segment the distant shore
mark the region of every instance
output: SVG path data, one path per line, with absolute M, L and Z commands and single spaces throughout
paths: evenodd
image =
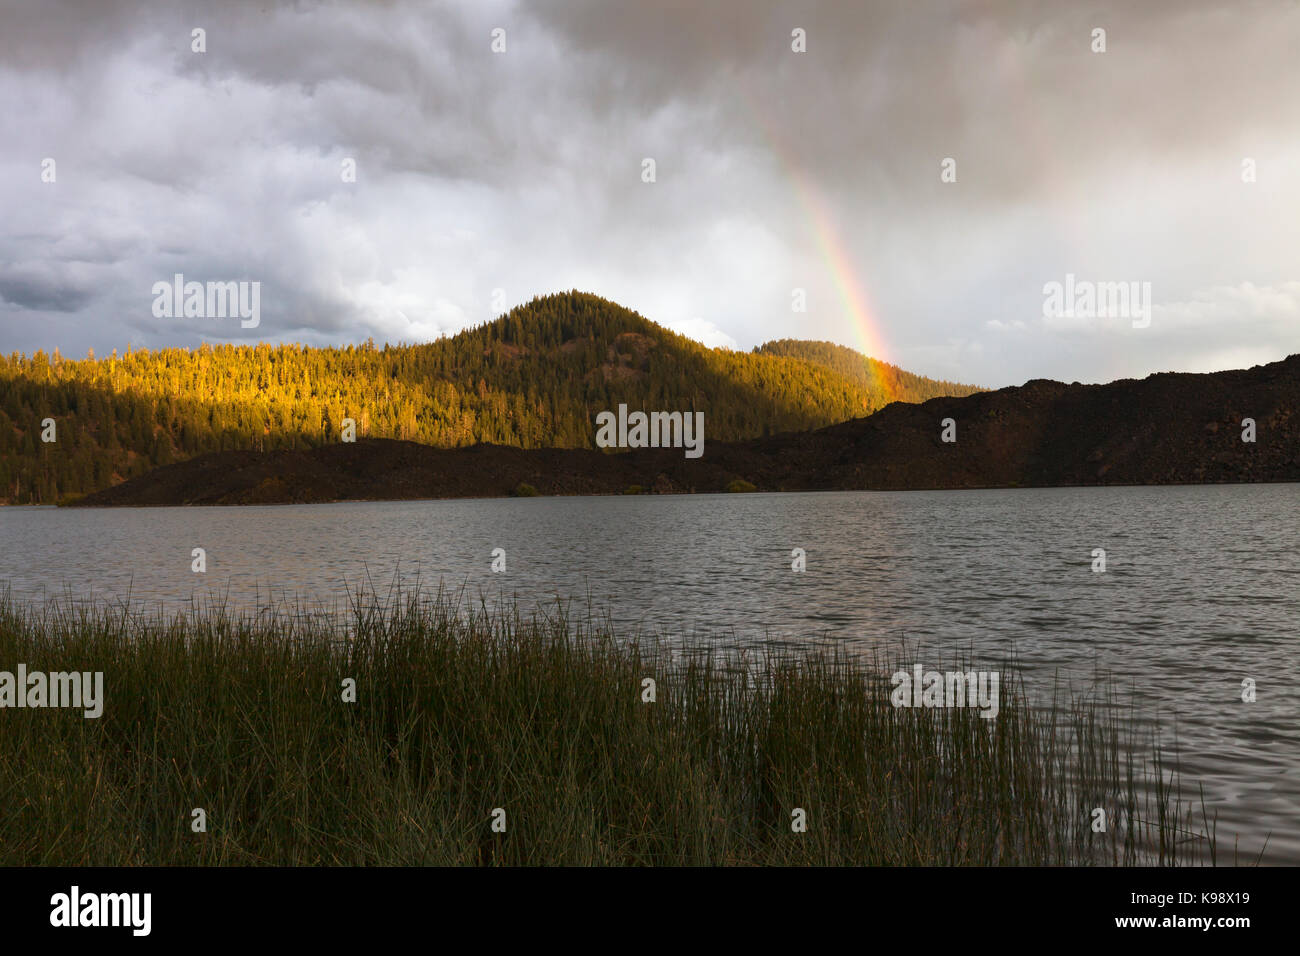
M 915 404 L 896 402 L 870 416 L 821 429 L 741 442 L 709 442 L 706 416 L 701 457 L 688 457 L 681 448 L 641 448 L 615 453 L 586 449 L 525 449 L 494 444 L 442 449 L 407 441 L 364 438 L 298 450 L 216 452 L 166 466 L 68 503 L 78 507 L 204 504 L 258 504 L 508 496 L 773 491 L 887 490 L 1300 482 L 1300 354 L 1285 360 L 1247 370 L 1202 374 L 1165 374 L 1101 385 L 1073 385 L 1037 380 L 1023 386 Z

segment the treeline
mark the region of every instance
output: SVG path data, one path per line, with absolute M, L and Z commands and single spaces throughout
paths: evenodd
M 708 440 L 734 440 L 825 425 L 870 413 L 893 399 L 917 401 L 940 394 L 965 394 L 973 389 L 925 379 L 843 349 L 847 359 L 826 343 L 770 343 L 750 353 L 706 348 L 598 296 L 573 292 L 538 298 L 492 322 L 428 344 L 314 348 L 297 345 L 226 346 L 134 351 L 78 361 L 41 351 L 0 357 L 0 503 L 47 503 L 99 489 L 164 464 L 211 451 L 307 447 L 339 439 L 344 418 L 354 419 L 358 436 L 397 438 L 448 447 L 486 442 L 524 447 L 594 447 L 594 416 L 622 402 L 648 409 L 705 410 Z M 57 441 L 41 441 L 43 420 L 53 418 Z

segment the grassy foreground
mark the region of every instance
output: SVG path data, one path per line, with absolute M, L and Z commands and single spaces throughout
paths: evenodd
M 231 616 L 214 609 L 161 619 L 104 607 L 24 609 L 0 597 L 0 669 L 103 671 L 105 705 L 98 720 L 73 710 L 0 709 L 0 865 L 631 864 L 1029 864 L 1191 862 L 1207 858 L 1213 835 L 1189 837 L 1169 773 L 1127 739 L 1111 709 L 1074 700 L 1065 708 L 1030 709 L 1004 668 L 1000 715 L 987 721 L 970 709 L 893 709 L 887 669 L 816 652 L 737 662 L 615 640 L 608 626 L 465 610 L 444 598 L 383 600 L 359 597 L 345 630 L 308 615 Z M 1091 832 L 1091 809 L 1100 806 L 1111 816 L 1107 833 Z M 793 809 L 806 810 L 807 832 L 791 832 Z M 192 832 L 192 809 L 206 811 L 207 833 Z M 642 702 L 642 680 L 656 680 L 657 701 Z M 343 702 L 343 680 L 356 679 L 357 702 Z M 506 832 L 491 829 L 494 809 L 505 809 Z

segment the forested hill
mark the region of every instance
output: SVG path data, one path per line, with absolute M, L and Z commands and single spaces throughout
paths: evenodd
M 772 343 L 748 353 L 705 347 L 598 296 L 573 292 L 538 298 L 485 325 L 428 344 L 378 347 L 228 346 L 135 351 L 79 361 L 41 353 L 0 357 L 0 503 L 47 503 L 106 487 L 152 468 L 214 450 L 304 448 L 339 440 L 343 418 L 354 418 L 358 436 L 398 438 L 451 448 L 485 442 L 522 447 L 593 448 L 595 414 L 625 401 L 632 408 L 705 410 L 709 440 L 734 440 L 818 427 L 869 414 L 892 400 L 917 401 L 938 395 L 965 395 L 976 389 L 914 376 L 845 349 L 846 359 L 824 343 Z M 41 442 L 41 421 L 55 419 L 57 442 Z
M 844 346 L 824 341 L 781 339 L 768 342 L 754 349 L 755 354 L 807 360 L 830 369 L 849 381 L 858 383 L 873 394 L 891 394 L 905 397 L 900 400 L 916 403 L 939 397 L 961 397 L 982 390 L 976 387 L 960 385 L 946 381 L 931 379 L 909 372 L 894 365 L 871 358 Z

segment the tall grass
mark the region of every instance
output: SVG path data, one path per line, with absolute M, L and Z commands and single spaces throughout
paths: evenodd
M 166 617 L 97 605 L 26 607 L 0 596 L 0 669 L 104 671 L 106 705 L 98 720 L 70 710 L 0 709 L 0 865 L 351 865 L 366 864 L 823 865 L 1176 863 L 1202 859 L 1210 838 L 1181 813 L 1176 776 L 1158 764 L 1108 707 L 1075 699 L 1059 707 L 1029 707 L 1019 682 L 1005 677 L 999 716 L 988 721 L 969 709 L 896 709 L 889 704 L 888 669 L 823 651 L 725 659 L 702 649 L 618 640 L 608 624 L 467 609 L 444 597 L 360 595 L 345 627 L 308 614 L 231 615 L 218 608 Z M 1092 832 L 1092 808 L 1108 809 L 1107 832 Z M 192 832 L 192 809 L 206 811 L 207 833 Z M 343 679 L 356 679 L 357 702 L 343 702 Z M 791 832 L 794 809 L 806 811 L 807 832 Z M 646 677 L 656 681 L 657 701 L 641 700 Z M 494 809 L 505 809 L 506 832 L 490 827 Z

